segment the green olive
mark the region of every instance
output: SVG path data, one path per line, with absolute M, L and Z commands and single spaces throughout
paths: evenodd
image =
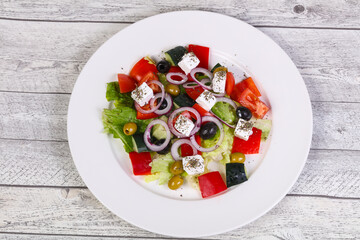
M 175 175 L 179 175 L 183 173 L 184 172 L 183 167 L 183 166 L 181 159 L 180 161 L 175 161 L 170 167 L 170 172 Z
M 126 123 L 124 126 L 123 131 L 126 135 L 130 136 L 134 134 L 135 134 L 135 133 L 137 130 L 137 125 L 135 123 L 131 122 L 130 123 Z
M 236 153 L 232 153 L 230 157 L 230 162 L 233 163 L 244 163 L 245 161 L 245 156 L 244 154 L 239 152 L 234 152 Z
M 166 84 L 165 90 L 167 93 L 173 96 L 178 96 L 180 93 L 180 88 L 176 85 L 172 84 L 168 84 L 167 86 Z
M 214 74 L 219 71 L 223 71 L 227 72 L 229 70 L 225 67 L 220 67 L 216 68 L 213 72 L 213 74 Z
M 184 180 L 183 179 L 181 176 L 177 175 L 174 176 L 170 179 L 168 183 L 168 187 L 172 190 L 176 190 L 177 189 L 182 185 Z

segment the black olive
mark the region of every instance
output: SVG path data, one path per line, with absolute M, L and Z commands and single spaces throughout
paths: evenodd
M 162 110 L 166 108 L 167 106 L 167 101 L 164 99 L 158 110 Z
M 171 66 L 171 65 L 168 61 L 164 60 L 161 60 L 161 61 L 157 63 L 156 67 L 159 72 L 162 73 L 166 73 L 170 70 Z
M 216 133 L 218 128 L 216 124 L 213 122 L 208 122 L 204 124 L 203 124 L 200 129 L 200 137 L 203 139 L 209 139 L 215 136 Z
M 238 117 L 247 121 L 249 121 L 251 119 L 252 115 L 251 111 L 248 108 L 244 107 L 239 107 L 236 109 L 236 113 Z
M 163 150 L 156 152 L 159 154 L 163 155 L 168 153 L 169 151 L 170 153 L 171 146 L 171 142 L 169 142 L 169 143 Z M 157 140 L 153 143 L 156 145 L 160 145 L 165 142 L 166 139 L 159 139 L 161 140 Z

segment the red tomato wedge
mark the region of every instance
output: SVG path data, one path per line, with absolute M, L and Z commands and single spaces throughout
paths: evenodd
M 234 137 L 233 145 L 232 149 L 232 153 L 237 152 L 239 152 L 245 154 L 255 154 L 259 153 L 260 144 L 261 140 L 261 136 L 262 132 L 261 130 L 256 128 L 252 128 L 253 134 L 249 137 L 248 141 L 246 141 L 237 137 Z
M 209 48 L 203 46 L 190 44 L 188 47 L 188 51 L 194 53 L 200 61 L 199 65 L 196 67 L 201 67 L 207 69 L 208 69 L 209 57 Z
M 227 72 L 226 81 L 225 90 L 227 94 L 228 95 L 230 96 L 234 88 L 235 84 L 235 79 L 232 72 Z
M 159 116 L 155 113 L 154 112 L 150 113 L 142 113 L 138 111 L 137 110 L 137 114 L 136 118 L 139 119 L 143 120 L 148 119 L 155 118 Z M 142 107 L 141 108 L 145 110 L 150 110 L 150 105 L 148 102 L 148 104 Z
M 243 106 L 249 108 L 249 110 L 253 113 L 254 117 L 259 118 L 263 118 L 268 111 L 269 111 L 269 107 L 258 98 L 251 90 L 247 88 L 247 89 L 244 90 L 240 96 L 239 95 L 238 102 Z
M 184 73 L 182 69 L 180 67 L 176 66 L 171 66 L 170 70 L 168 71 L 171 72 L 177 72 Z
M 156 74 L 158 72 L 155 64 L 152 60 L 145 57 L 141 59 L 133 66 L 133 67 L 131 70 L 129 75 L 139 83 L 139 82 L 143 82 L 142 80 L 150 73 Z
M 151 173 L 151 166 L 149 165 L 152 161 L 151 157 L 150 152 L 143 152 L 139 153 L 135 152 L 130 152 L 129 155 L 130 159 L 132 164 L 133 170 L 134 175 L 150 175 Z
M 201 116 L 201 117 L 206 116 L 213 116 L 213 114 L 211 114 L 211 113 L 207 111 L 203 108 L 197 103 L 193 105 L 193 108 L 198 111 Z
M 193 99 L 194 100 L 196 100 L 199 95 L 203 92 L 204 92 L 204 89 L 201 87 L 197 87 L 193 88 L 185 89 L 185 90 L 189 97 Z
M 120 93 L 125 93 L 133 91 L 136 87 L 136 83 L 135 83 L 134 79 L 133 79 L 129 76 L 125 74 L 118 74 L 118 81 L 119 83 Z
M 231 94 L 231 98 L 234 100 L 239 102 L 238 99 L 244 90 L 248 88 L 249 89 L 253 92 L 255 96 L 260 97 L 261 95 L 259 91 L 256 86 L 251 77 L 248 78 L 235 85 L 233 90 Z
M 224 191 L 228 188 L 227 187 L 220 174 L 218 171 L 213 171 L 215 172 L 210 172 L 205 174 L 198 177 L 200 190 L 203 198 L 205 198 L 219 193 Z

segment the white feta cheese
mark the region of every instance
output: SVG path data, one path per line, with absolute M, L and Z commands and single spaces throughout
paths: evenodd
M 212 87 L 214 92 L 219 93 L 223 93 L 225 92 L 226 80 L 226 72 L 224 71 L 219 71 L 215 73 L 212 82 Z
M 178 64 L 179 67 L 184 71 L 186 75 L 191 72 L 191 70 L 198 66 L 198 65 L 200 62 L 200 61 L 193 52 L 189 52 L 184 55 L 181 60 Z
M 131 92 L 131 96 L 141 107 L 147 104 L 153 96 L 153 90 L 145 83 L 141 84 L 141 85 Z
M 186 117 L 182 115 L 179 115 L 179 116 L 175 123 L 174 127 L 177 131 L 186 136 L 190 136 L 191 131 L 192 131 L 195 126 L 195 125 L 191 120 Z
M 192 156 L 189 156 L 182 158 L 183 165 L 183 169 L 190 175 L 200 174 L 204 172 L 204 160 L 201 155 L 196 155 Z
M 235 136 L 244 140 L 247 141 L 249 138 L 253 133 L 252 129 L 253 127 L 253 122 L 244 120 L 240 118 L 236 126 L 234 133 Z
M 203 108 L 207 111 L 210 111 L 213 106 L 215 105 L 216 101 L 216 97 L 210 92 L 206 90 L 204 92 L 200 94 L 200 95 L 196 100 L 197 103 Z

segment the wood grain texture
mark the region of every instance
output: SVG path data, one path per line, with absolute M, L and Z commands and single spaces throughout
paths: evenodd
M 2 139 L 0 142 L 0 185 L 46 186 L 63 187 L 85 187 L 72 161 L 67 142 L 51 142 L 35 141 L 13 140 L 6 140 Z M 311 150 L 305 167 L 290 194 L 313 195 L 318 195 L 334 197 L 355 198 L 360 198 L 360 160 L 360 152 L 356 151 L 322 150 Z
M 16 22 L 0 20 L 0 35 L 3 43 L 0 47 L 1 54 L 0 59 L 0 90 L 9 91 L 71 93 L 74 84 L 83 66 L 97 48 L 111 36 L 128 25 L 122 24 L 72 23 Z M 360 45 L 360 31 L 350 30 L 345 31 L 337 30 L 329 30 L 266 28 L 259 28 L 276 41 L 291 57 L 299 69 L 307 85 L 311 100 L 316 101 L 360 102 L 360 51 L 354 51 L 354 46 Z
M 22 139 L 35 140 L 67 140 L 66 126 L 67 108 L 70 95 L 58 94 L 10 93 L 6 92 L 0 92 L 0 138 Z M 313 102 L 314 128 L 312 148 L 317 149 L 332 149 L 355 150 L 360 150 L 360 136 L 359 134 L 360 128 L 359 124 L 355 124 L 360 118 L 360 103 L 342 103 L 320 102 Z
M 81 21 L 132 22 L 161 13 L 172 11 L 185 10 L 202 10 L 220 13 L 235 17 L 254 25 L 310 27 L 359 28 L 360 24 L 359 14 L 360 8 L 359 2 L 355 0 L 341 1 L 334 0 L 324 1 L 308 0 L 300 1 L 274 1 L 268 0 L 260 1 L 244 0 L 246 1 L 226 0 L 221 1 L 209 0 L 200 0 L 195 2 L 190 0 L 180 1 L 171 0 L 161 1 L 122 0 L 122 1 L 109 0 L 105 1 L 75 1 L 68 0 L 64 1 L 58 0 L 49 2 L 25 0 L 18 1 L 2 1 L 0 4 L 0 17 L 5 18 L 42 20 L 61 21 Z
M 157 238 L 161 236 L 140 229 L 127 223 L 105 209 L 88 190 L 82 189 L 15 188 L 6 188 L 0 187 L 0 227 L 2 232 L 18 232 L 50 234 L 65 234 L 121 236 L 153 237 Z M 359 235 L 360 215 L 360 201 L 291 196 L 287 197 L 266 215 L 254 222 L 240 229 L 211 238 L 216 239 L 233 239 L 241 237 L 247 239 L 255 238 L 260 239 L 322 239 L 323 235 L 330 239 L 354 238 Z
M 53 142 L 14 140 L 0 140 L 0 185 L 20 185 L 43 186 L 74 186 L 83 187 L 85 186 L 75 167 L 71 157 L 69 147 L 67 142 Z
M 150 238 L 136 237 L 137 238 L 131 237 L 123 237 L 125 236 L 119 237 L 115 237 L 89 236 L 84 236 L 58 235 L 52 235 L 44 234 L 46 235 L 32 234 L 1 234 L 0 232 L 0 238 L 3 240 L 34 240 L 32 239 L 41 240 L 111 240 L 129 239 L 144 240 L 149 240 L 154 238 Z M 173 239 L 178 239 L 176 238 L 170 238 Z M 163 239 L 165 238 L 160 238 Z

